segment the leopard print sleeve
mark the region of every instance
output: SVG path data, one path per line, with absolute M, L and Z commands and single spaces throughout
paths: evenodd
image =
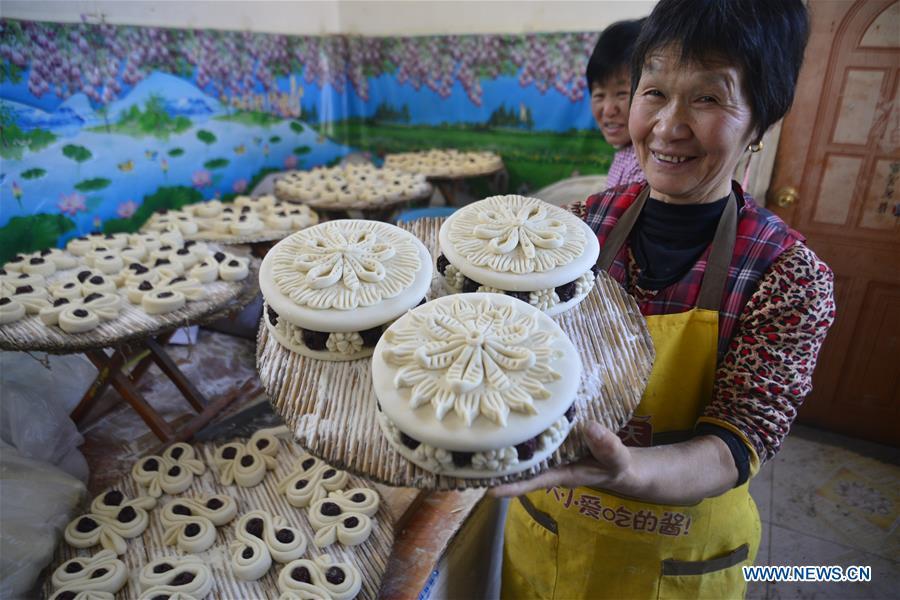
M 712 400 L 699 421 L 721 425 L 739 435 L 756 454 L 756 468 L 777 453 L 804 399 L 812 387 L 812 375 L 820 348 L 834 319 L 833 274 L 828 266 L 801 242 L 787 250 L 774 262 L 743 310 L 728 350 L 717 370 Z
M 586 220 L 587 212 L 586 201 L 576 201 L 562 207 L 564 209 L 570 212 L 578 217 L 582 220 Z

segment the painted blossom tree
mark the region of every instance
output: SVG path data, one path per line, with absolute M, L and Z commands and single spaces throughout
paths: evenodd
M 355 36 L 308 37 L 205 30 L 174 30 L 151 27 L 114 26 L 106 23 L 61 24 L 0 19 L 0 80 L 18 82 L 26 76 L 29 91 L 37 98 L 51 92 L 62 99 L 83 92 L 95 107 L 107 105 L 155 70 L 188 78 L 223 101 L 260 90 L 267 93 L 279 88 L 279 78 L 301 73 L 305 82 L 331 86 L 342 94 L 349 83 L 363 100 L 369 99 L 368 78 L 390 73 L 417 89 L 424 87 L 448 98 L 457 82 L 474 104 L 480 105 L 483 93 L 481 80 L 502 75 L 517 75 L 520 86 L 534 86 L 543 93 L 552 89 L 576 103 L 585 96 L 584 68 L 597 35 L 590 33 L 413 37 L 399 38 L 367 38 Z

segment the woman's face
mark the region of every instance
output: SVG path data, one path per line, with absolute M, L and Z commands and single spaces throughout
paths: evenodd
M 607 142 L 616 148 L 624 147 L 631 143 L 628 130 L 628 118 L 630 94 L 630 77 L 627 71 L 623 71 L 612 76 L 602 83 L 593 83 L 591 90 L 591 110 L 595 120 Z
M 723 63 L 697 64 L 680 62 L 680 48 L 668 46 L 653 52 L 648 56 L 632 102 L 629 121 L 629 129 L 639 162 L 650 185 L 653 197 L 671 203 L 700 203 L 714 201 L 727 195 L 731 188 L 731 178 L 738 161 L 750 142 L 753 133 L 750 106 L 738 67 Z

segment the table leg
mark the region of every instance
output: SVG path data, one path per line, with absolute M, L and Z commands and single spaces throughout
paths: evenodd
M 452 180 L 446 180 L 442 181 L 435 181 L 434 183 L 441 193 L 444 198 L 446 206 L 456 206 L 456 197 L 455 182 Z
M 175 433 L 170 424 L 162 418 L 159 414 L 143 397 L 140 393 L 131 383 L 129 379 L 119 371 L 112 376 L 112 385 L 133 408 L 156 436 L 164 442 L 170 441 L 175 437 Z
M 142 377 L 153 363 L 153 353 L 149 353 L 140 359 L 140 360 L 130 372 L 129 377 L 133 384 L 137 384 Z M 177 330 L 172 330 L 167 332 L 166 332 L 156 338 L 156 342 L 160 345 L 165 345 Z
M 142 342 L 151 353 L 152 359 L 175 385 L 185 398 L 198 413 L 202 412 L 206 403 L 205 397 L 181 371 L 156 340 L 149 338 Z
M 127 354 L 120 349 L 115 349 L 112 355 L 108 355 L 102 350 L 90 350 L 84 353 L 100 372 L 88 392 L 70 416 L 76 423 L 84 417 L 88 410 L 100 396 L 96 390 L 103 391 L 110 384 L 130 404 L 155 435 L 164 441 L 168 441 L 173 437 L 174 433 L 170 425 L 149 405 L 136 388 L 132 384 L 128 377 L 121 372 L 121 368 L 127 359 Z M 102 382 L 99 386 L 98 381 Z
M 489 188 L 492 194 L 497 195 L 506 194 L 508 189 L 508 178 L 509 180 L 508 172 L 504 167 L 494 175 L 489 181 Z
M 239 389 L 233 390 L 210 402 L 200 414 L 193 418 L 176 432 L 173 441 L 187 441 L 191 439 L 193 435 L 206 426 L 211 420 L 225 409 L 230 404 L 255 387 L 255 385 L 252 381 L 248 381 Z
M 70 416 L 77 424 L 83 419 L 108 387 L 112 386 L 131 406 L 157 437 L 165 444 L 175 441 L 186 441 L 206 425 L 218 414 L 247 391 L 248 384 L 209 403 L 203 395 L 178 367 L 161 346 L 170 338 L 173 331 L 132 344 L 129 348 L 120 347 L 113 350 L 111 355 L 100 349 L 86 351 L 85 355 L 98 370 L 98 375 Z M 143 397 L 136 387 L 137 382 L 154 361 L 169 379 L 198 414 L 176 431 Z M 141 358 L 130 374 L 122 371 L 129 358 L 145 349 L 149 354 Z
M 70 414 L 70 418 L 77 424 L 83 419 L 109 386 L 111 382 L 111 376 L 120 370 L 125 361 L 124 354 L 115 351 L 112 356 L 108 356 L 103 350 L 90 350 L 84 353 L 98 370 L 98 375 L 83 396 L 80 402 Z

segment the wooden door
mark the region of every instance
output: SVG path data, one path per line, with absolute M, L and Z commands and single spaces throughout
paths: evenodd
M 900 446 L 900 97 L 900 2 L 875 0 L 837 2 L 828 0 L 810 1 L 811 35 L 792 110 L 784 122 L 766 205 L 808 238 L 808 244 L 835 272 L 836 320 L 821 351 L 813 381 L 814 389 L 799 413 L 800 421 L 869 440 Z M 778 192 L 789 185 L 798 191 L 796 203 L 786 207 L 777 206 Z

